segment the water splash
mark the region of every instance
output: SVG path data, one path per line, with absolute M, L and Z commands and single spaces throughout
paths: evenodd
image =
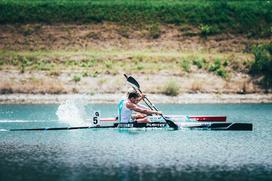
M 66 100 L 65 103 L 64 103 L 59 106 L 57 111 L 56 114 L 59 120 L 67 123 L 71 125 L 71 126 L 88 125 L 90 124 L 90 121 L 87 120 L 89 117 L 86 109 L 87 101 L 82 98 L 74 98 L 72 99 Z

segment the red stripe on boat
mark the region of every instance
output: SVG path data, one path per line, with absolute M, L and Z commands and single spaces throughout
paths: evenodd
M 189 116 L 191 120 L 192 119 L 200 122 L 226 122 L 226 116 Z
M 100 118 L 100 121 L 107 122 L 114 122 L 118 120 L 115 118 Z
M 189 116 L 190 119 L 200 122 L 226 122 L 226 116 Z M 105 122 L 115 122 L 118 120 L 115 118 L 100 118 L 100 121 Z M 172 118 L 184 117 L 185 116 L 179 115 L 169 115 L 171 116 L 166 116 Z

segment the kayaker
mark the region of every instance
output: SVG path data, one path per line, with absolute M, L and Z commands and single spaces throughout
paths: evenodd
M 156 114 L 157 115 L 162 115 L 162 112 L 153 110 L 151 110 L 141 105 L 138 105 L 139 102 L 144 99 L 145 95 L 143 94 L 139 95 L 137 92 L 133 91 L 134 92 L 129 92 L 126 99 L 123 99 L 119 102 L 118 107 L 118 120 L 123 123 L 135 121 L 140 122 L 149 122 L 148 115 Z M 136 115 L 131 114 L 134 110 L 136 113 Z

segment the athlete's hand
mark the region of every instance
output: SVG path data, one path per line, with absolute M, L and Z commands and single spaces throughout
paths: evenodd
M 155 114 L 160 115 L 164 114 L 160 111 L 159 111 Z
M 139 101 L 143 100 L 145 98 L 145 94 L 141 93 L 140 92 L 140 97 Z

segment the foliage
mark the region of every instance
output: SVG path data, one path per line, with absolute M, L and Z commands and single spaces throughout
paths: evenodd
M 200 32 L 201 36 L 206 37 L 210 35 L 213 35 L 219 32 L 219 31 L 215 26 L 205 25 L 201 24 L 200 27 Z
M 253 46 L 253 53 L 255 57 L 255 61 L 253 63 L 251 67 L 251 73 L 257 75 L 262 75 L 264 76 L 263 81 L 264 86 L 267 88 L 268 88 L 272 87 L 272 43 L 269 44 Z
M 206 63 L 205 59 L 201 58 L 198 58 L 193 60 L 193 64 L 195 65 L 200 69 L 204 68 L 205 67 L 205 63 Z
M 93 72 L 91 76 L 94 78 L 98 76 L 98 72 L 96 71 L 94 72 Z
M 47 71 L 51 70 L 53 67 L 53 65 L 52 64 L 45 61 L 40 61 L 36 64 L 38 65 L 36 65 L 38 70 Z
M 104 63 L 107 69 L 112 69 L 113 66 L 113 62 L 110 60 L 106 60 Z
M 271 36 L 272 15 L 272 3 L 269 1 L 253 1 L 243 0 L 239 1 L 229 0 L 212 1 L 194 0 L 189 1 L 181 0 L 170 1 L 168 0 L 143 0 L 139 1 L 131 0 L 116 0 L 112 1 L 106 0 L 79 0 L 75 1 L 67 0 L 50 0 L 45 1 L 35 0 L 0 0 L 0 23 L 53 23 L 87 23 L 109 21 L 129 25 L 162 23 L 179 24 L 189 24 L 197 26 L 202 25 L 201 31 L 206 36 L 215 31 L 214 27 L 220 27 L 220 31 L 228 29 L 234 31 L 247 33 L 252 36 L 260 35 L 261 36 Z M 26 35 L 31 34 L 36 31 L 28 28 L 24 31 Z M 125 30 L 123 35 L 127 36 Z
M 81 76 L 79 75 L 74 75 L 73 77 L 73 81 L 78 82 L 81 80 Z
M 82 77 L 88 77 L 89 76 L 88 72 L 83 72 Z
M 218 70 L 219 68 L 220 70 L 221 65 L 221 61 L 218 57 L 214 62 L 214 63 L 210 65 L 209 70 L 209 71 L 214 72 Z
M 137 64 L 136 67 L 137 70 L 143 70 L 144 68 L 145 67 L 141 64 Z
M 184 58 L 180 60 L 180 65 L 184 71 L 189 73 L 191 68 L 191 64 L 190 60 L 186 59 L 185 60 Z
M 226 79 L 228 75 L 226 71 L 223 67 L 220 67 L 216 72 L 217 75 L 221 77 Z
M 214 62 L 214 63 L 210 65 L 209 70 L 211 72 L 213 72 L 217 75 L 223 78 L 227 78 L 228 75 L 224 67 L 221 62 L 221 59 L 217 58 Z
M 180 88 L 175 80 L 171 80 L 167 82 L 162 91 L 163 94 L 171 96 L 177 96 L 179 93 Z
M 227 60 L 225 60 L 223 64 L 224 67 L 227 67 L 229 65 L 229 61 Z

